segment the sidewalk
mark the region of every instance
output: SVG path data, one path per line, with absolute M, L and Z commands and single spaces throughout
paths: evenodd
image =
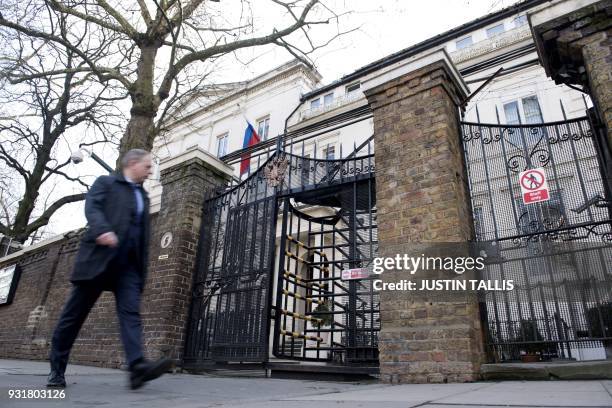
M 67 374 L 68 386 L 65 390 L 66 399 L 25 399 L 17 400 L 8 398 L 8 389 L 33 390 L 44 389 L 48 367 L 47 363 L 16 360 L 0 360 L 0 407 L 119 407 L 150 408 L 167 407 L 174 408 L 231 407 L 284 408 L 298 406 L 322 408 L 333 407 L 337 408 L 350 407 L 401 408 L 418 407 L 422 408 L 501 407 L 612 407 L 612 381 L 487 382 L 464 384 L 387 385 L 374 382 L 360 383 L 323 382 L 302 380 L 222 377 L 206 375 L 168 374 L 136 391 L 130 391 L 126 386 L 126 371 L 70 365 Z

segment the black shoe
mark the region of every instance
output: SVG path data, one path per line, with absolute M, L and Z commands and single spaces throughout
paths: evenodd
M 173 362 L 167 358 L 163 358 L 153 362 L 150 362 L 145 360 L 135 363 L 131 369 L 130 380 L 130 386 L 132 390 L 137 389 L 143 386 L 145 382 L 158 378 L 173 367 Z
M 64 374 L 56 370 L 52 370 L 48 377 L 47 387 L 52 388 L 64 388 L 66 387 L 66 383 L 65 379 Z

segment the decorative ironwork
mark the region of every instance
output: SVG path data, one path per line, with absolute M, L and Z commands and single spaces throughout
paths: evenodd
M 281 185 L 284 179 L 286 170 L 289 165 L 289 161 L 284 157 L 276 157 L 271 161 L 267 163 L 264 167 L 264 177 L 270 186 L 275 187 Z
M 293 199 L 285 198 L 283 205 L 283 217 L 276 304 L 276 309 L 280 315 L 276 318 L 273 351 L 276 357 L 303 360 L 326 361 L 348 364 L 376 365 L 378 361 L 378 333 L 380 329 L 380 306 L 379 293 L 374 290 L 372 284 L 373 277 L 352 281 L 345 281 L 341 279 L 343 269 L 370 267 L 378 250 L 375 201 L 371 185 L 374 180 L 370 179 L 357 183 L 343 184 L 337 189 L 313 197 L 305 196 L 301 199 L 311 203 L 335 203 L 334 208 L 329 208 L 330 215 L 313 217 L 297 209 L 297 204 L 304 206 L 304 202 L 291 204 Z
M 494 361 L 516 360 L 523 354 L 537 353 L 538 358 L 573 358 L 578 348 L 598 348 L 600 359 L 611 352 L 612 332 L 605 324 L 608 313 L 612 311 L 612 290 L 612 222 L 607 204 L 604 179 L 601 173 L 591 125 L 585 117 L 566 121 L 533 125 L 496 125 L 462 122 L 462 134 L 474 216 L 475 235 L 477 240 L 494 242 L 500 253 L 483 271 L 483 279 L 514 279 L 515 290 L 505 293 L 481 293 L 481 308 L 490 359 Z M 547 175 L 550 192 L 549 201 L 524 205 L 517 175 L 525 169 L 543 167 Z
M 582 119 L 585 123 L 578 121 L 571 121 L 534 125 L 492 125 L 463 122 L 463 143 L 479 140 L 485 145 L 496 143 L 501 144 L 499 148 L 507 159 L 507 168 L 514 173 L 519 173 L 529 168 L 544 167 L 548 165 L 551 159 L 548 146 L 563 142 L 571 141 L 575 142 L 593 135 L 587 121 Z
M 363 353 L 369 356 L 368 364 L 375 363 L 377 356 L 375 351 L 378 326 L 378 302 L 357 291 L 352 283 L 348 292 L 334 295 L 340 285 L 333 283 L 338 279 L 342 266 L 358 261 L 365 265 L 373 259 L 377 240 L 372 240 L 366 252 L 364 234 L 376 234 L 374 180 L 374 156 L 370 153 L 357 157 L 358 150 L 348 158 L 337 160 L 314 159 L 292 154 L 293 146 L 275 152 L 252 174 L 238 185 L 225 188 L 206 202 L 202 219 L 208 221 L 202 228 L 184 358 L 185 366 L 196 366 L 212 362 L 263 362 L 268 360 L 270 319 L 276 317 L 274 338 L 285 344 L 290 335 L 293 351 L 286 355 L 290 358 L 359 363 Z M 293 288 L 296 295 L 307 278 L 299 271 L 292 277 L 280 276 L 280 281 L 274 277 L 276 231 L 280 203 L 292 199 L 308 205 L 342 209 L 340 218 L 309 220 L 309 226 L 337 223 L 324 241 L 310 247 L 311 251 L 328 251 L 332 260 L 328 276 L 319 276 L 308 284 L 313 288 L 326 281 L 329 287 L 320 299 L 335 299 L 343 302 L 343 313 L 350 309 L 349 316 L 334 320 L 331 348 L 320 342 L 314 346 L 309 343 L 319 336 L 313 326 L 307 326 L 299 333 L 290 325 L 279 326 L 281 317 L 312 322 L 318 319 L 309 311 L 296 309 L 296 303 L 281 307 L 270 295 L 271 280 L 277 283 L 277 294 Z M 305 220 L 300 227 L 291 226 L 283 228 L 281 238 L 291 234 L 297 239 L 313 230 L 304 230 Z M 367 299 L 371 305 L 369 317 L 362 316 L 357 309 Z M 360 340 L 368 329 L 370 334 L 367 344 Z M 348 223 L 355 231 L 340 227 L 341 223 Z M 297 280 L 285 289 L 285 279 Z M 289 351 L 275 348 L 275 353 L 279 355 Z M 341 262 L 340 253 L 350 254 Z M 287 255 L 281 250 L 282 263 Z M 289 211 L 285 204 L 281 211 Z

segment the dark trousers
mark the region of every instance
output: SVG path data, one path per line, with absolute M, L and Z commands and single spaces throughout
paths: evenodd
M 142 281 L 139 271 L 135 239 L 128 239 L 118 250 L 117 255 L 110 264 L 106 272 L 96 279 L 89 282 L 84 282 L 74 285 L 68 300 L 64 307 L 53 335 L 50 356 L 51 368 L 63 373 L 66 368 L 71 349 L 78 334 L 91 309 L 103 290 L 112 290 L 115 296 L 116 306 L 120 327 L 121 338 L 124 346 L 127 361 L 129 365 L 143 357 L 142 346 L 142 323 L 139 309 L 140 305 Z M 130 237 L 140 237 L 139 227 L 130 228 Z

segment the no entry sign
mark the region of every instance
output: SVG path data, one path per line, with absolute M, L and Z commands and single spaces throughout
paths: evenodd
M 526 204 L 530 204 L 549 200 L 550 197 L 546 174 L 543 168 L 537 168 L 535 169 L 531 169 L 524 171 L 519 174 L 519 182 L 521 189 L 523 201 Z

